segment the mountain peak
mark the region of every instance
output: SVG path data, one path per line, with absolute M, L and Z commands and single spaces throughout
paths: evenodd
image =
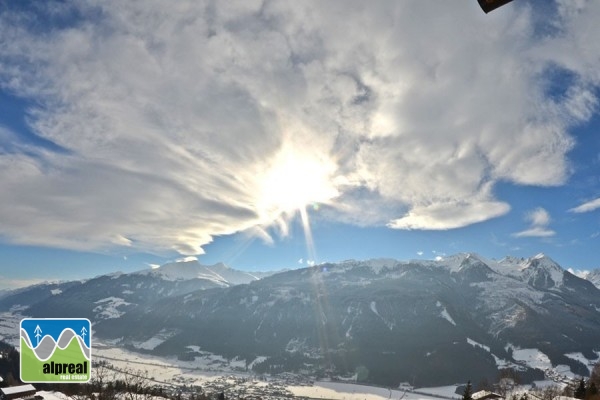
M 542 267 L 550 270 L 554 270 L 565 271 L 562 267 L 552 259 L 543 253 L 540 253 L 527 260 L 527 266 Z
M 565 270 L 553 260 L 542 253 L 539 254 L 525 261 L 522 271 L 522 274 L 525 280 L 531 285 L 535 287 L 547 289 L 562 286 Z
M 157 268 L 136 272 L 139 274 L 151 274 L 165 280 L 173 281 L 197 279 L 209 280 L 221 286 L 226 286 L 251 282 L 260 278 L 251 273 L 240 271 L 233 269 L 221 262 L 211 265 L 204 265 L 194 259 L 184 259 L 178 261 L 165 264 Z

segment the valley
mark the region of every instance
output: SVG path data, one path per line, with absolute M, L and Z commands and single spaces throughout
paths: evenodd
M 135 371 L 155 384 L 173 386 L 215 385 L 222 388 L 224 377 L 235 377 L 235 386 L 249 382 L 267 382 L 278 387 L 314 387 L 326 382 L 351 385 L 367 384 L 394 389 L 404 382 L 419 388 L 484 380 L 495 382 L 502 371 L 513 370 L 523 384 L 562 384 L 578 376 L 587 376 L 600 357 L 600 314 L 600 289 L 565 270 L 543 254 L 527 259 L 487 260 L 474 254 L 460 254 L 435 261 L 365 260 L 328 264 L 271 274 L 261 277 L 228 271 L 224 265 L 217 275 L 207 266 L 184 263 L 142 273 L 105 275 L 82 282 L 40 285 L 0 298 L 0 339 L 18 345 L 16 327 L 21 317 L 88 317 L 93 323 L 93 360 L 117 371 Z M 222 277 L 227 275 L 239 280 L 235 284 Z

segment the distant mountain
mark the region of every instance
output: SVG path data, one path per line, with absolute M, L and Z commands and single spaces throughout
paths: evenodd
M 585 279 L 586 279 L 591 282 L 598 288 L 600 288 L 600 269 L 597 269 L 590 272 L 590 273 L 586 275 Z
M 3 291 L 0 296 L 0 311 L 7 311 L 13 308 L 26 308 L 36 303 L 44 301 L 63 292 L 82 284 L 82 281 L 72 281 L 70 282 L 63 282 L 43 283 L 17 289 Z
M 577 277 L 543 254 L 524 259 L 508 257 L 501 260 L 489 260 L 475 254 L 458 254 L 438 260 L 401 261 L 385 259 L 322 264 L 314 267 L 282 272 L 257 280 L 254 275 L 232 270 L 219 264 L 212 266 L 180 263 L 138 273 L 98 277 L 29 307 L 24 313 L 35 317 L 64 316 L 88 317 L 92 320 L 97 337 L 116 339 L 124 345 L 161 355 L 177 355 L 184 359 L 193 359 L 197 354 L 194 346 L 229 358 L 238 357 L 252 364 L 256 372 L 304 371 L 318 376 L 333 375 L 357 376 L 361 380 L 392 386 L 405 381 L 420 385 L 496 379 L 500 368 L 517 369 L 525 382 L 544 378 L 543 367 L 567 365 L 574 373 L 584 375 L 589 371 L 572 353 L 580 353 L 592 361 L 600 357 L 600 290 L 589 281 Z M 536 364 L 527 360 L 529 354 L 536 354 Z
M 42 284 L 16 290 L 0 298 L 0 310 L 8 310 L 12 308 L 27 308 L 29 315 L 42 315 L 46 317 L 70 317 L 85 316 L 94 322 L 117 319 L 128 312 L 135 312 L 139 307 L 150 305 L 162 298 L 184 295 L 191 292 L 213 288 L 225 288 L 238 284 L 247 283 L 258 279 L 266 273 L 251 273 L 232 269 L 221 263 L 209 266 L 202 265 L 196 261 L 165 264 L 157 269 L 148 269 L 131 273 L 115 273 L 96 277 L 83 282 L 73 282 L 58 284 Z M 102 323 L 95 329 L 102 333 Z
M 144 275 L 152 275 L 165 280 L 175 281 L 182 280 L 201 279 L 211 281 L 218 285 L 225 286 L 248 283 L 252 281 L 260 279 L 261 276 L 265 276 L 265 273 L 252 273 L 236 270 L 229 267 L 222 263 L 218 263 L 210 266 L 201 265 L 198 261 L 189 261 L 187 262 L 178 262 L 166 264 L 158 268 L 145 270 L 137 272 L 137 274 Z

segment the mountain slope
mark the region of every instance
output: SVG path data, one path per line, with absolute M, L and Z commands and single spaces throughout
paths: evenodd
M 600 288 L 600 269 L 596 269 L 587 274 L 586 279 L 592 283 L 598 288 Z
M 183 295 L 192 292 L 214 288 L 225 288 L 238 284 L 250 282 L 258 279 L 254 274 L 232 269 L 221 263 L 211 266 L 205 266 L 195 261 L 166 264 L 156 269 L 148 269 L 132 273 L 121 273 L 99 276 L 64 290 L 57 296 L 46 297 L 37 302 L 35 297 L 29 301 L 28 315 L 46 317 L 85 317 L 94 322 L 96 331 L 101 334 L 105 330 L 111 330 L 121 316 L 127 313 L 136 313 L 139 307 L 150 306 L 160 299 Z M 0 300 L 8 306 L 15 303 L 15 298 L 8 296 Z
M 459 381 L 467 376 L 495 378 L 499 368 L 508 365 L 518 366 L 528 378 L 541 378 L 543 373 L 519 364 L 513 359 L 507 345 L 538 349 L 547 355 L 553 363 L 569 365 L 575 371 L 583 371 L 584 366 L 564 355 L 571 352 L 580 352 L 595 357 L 594 350 L 600 350 L 600 291 L 588 282 L 565 271 L 549 258 L 541 255 L 516 262 L 512 260 L 490 261 L 473 254 L 461 254 L 439 261 L 420 261 L 400 262 L 392 260 L 353 261 L 285 272 L 246 285 L 196 292 L 175 298 L 167 298 L 153 305 L 122 316 L 122 329 L 113 330 L 111 335 L 138 340 L 151 337 L 167 326 L 173 335 L 153 350 L 158 354 L 185 354 L 190 344 L 229 357 L 239 356 L 250 361 L 260 355 L 270 357 L 257 370 L 272 372 L 309 366 L 314 370 L 351 374 L 361 366 L 371 371 L 368 380 L 382 384 L 394 384 L 410 378 L 422 384 Z M 140 327 L 135 332 L 127 331 L 128 326 Z
M 154 269 L 140 271 L 135 274 L 150 275 L 173 281 L 181 280 L 202 279 L 214 282 L 218 285 L 227 286 L 247 283 L 259 279 L 260 273 L 252 273 L 233 269 L 220 262 L 211 266 L 205 266 L 194 260 L 181 262 L 169 263 Z
M 7 311 L 12 308 L 26 308 L 36 303 L 45 301 L 70 289 L 81 285 L 83 283 L 79 281 L 73 281 L 69 282 L 47 283 L 38 284 L 18 289 L 5 291 L 0 298 L 0 311 Z
M 230 358 L 239 357 L 250 363 L 260 356 L 267 357 L 254 365 L 255 372 L 308 371 L 317 375 L 353 375 L 358 371 L 369 382 L 393 386 L 405 380 L 422 385 L 497 378 L 498 370 L 507 367 L 517 368 L 524 381 L 543 378 L 544 373 L 520 361 L 521 349 L 533 349 L 546 355 L 552 365 L 568 365 L 574 373 L 584 374 L 587 367 L 565 354 L 580 353 L 593 360 L 600 350 L 600 290 L 592 284 L 569 273 L 548 257 L 541 255 L 525 259 L 488 260 L 475 254 L 459 254 L 439 260 L 418 260 L 402 262 L 394 260 L 347 261 L 278 273 L 259 280 L 233 273 L 218 265 L 207 267 L 191 265 L 186 276 L 178 275 L 177 266 L 134 274 L 99 277 L 30 308 L 27 313 L 36 316 L 86 316 L 90 318 L 99 337 L 118 339 L 127 346 L 161 337 L 157 344 L 146 351 L 192 359 L 196 354 L 192 346 Z M 231 285 L 230 280 L 247 279 L 247 284 Z

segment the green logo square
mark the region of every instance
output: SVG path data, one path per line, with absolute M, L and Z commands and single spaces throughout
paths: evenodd
M 91 324 L 89 320 L 81 318 L 63 319 L 43 319 L 27 318 L 20 321 L 20 380 L 27 383 L 81 383 L 88 382 L 91 377 Z

